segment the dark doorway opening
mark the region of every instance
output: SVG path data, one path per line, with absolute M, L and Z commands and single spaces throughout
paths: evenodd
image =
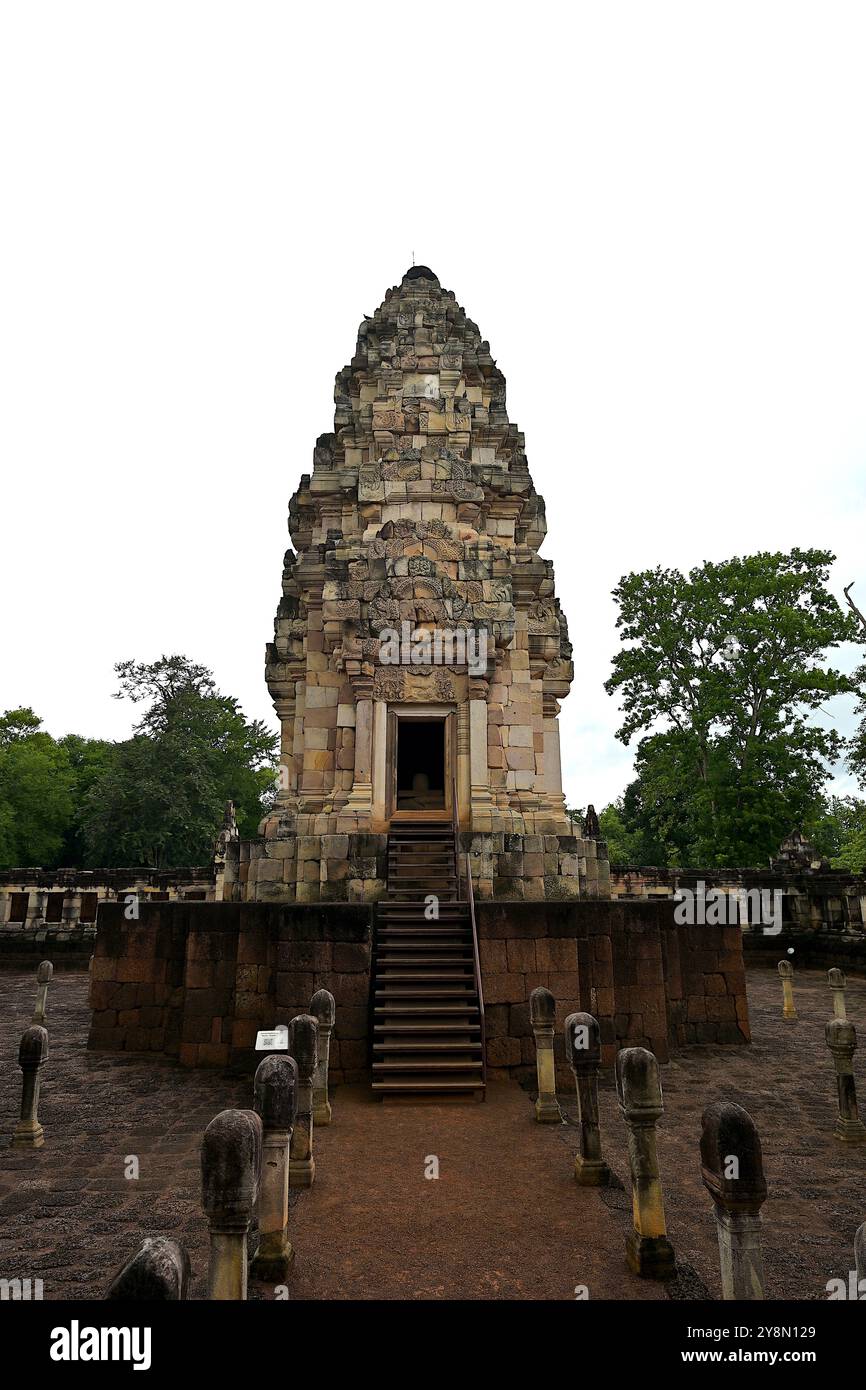
M 445 720 L 402 719 L 398 721 L 397 778 L 397 810 L 410 811 L 441 810 L 445 808 Z

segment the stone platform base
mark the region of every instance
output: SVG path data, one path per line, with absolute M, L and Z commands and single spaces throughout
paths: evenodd
M 488 1073 L 493 1079 L 509 1074 L 535 1076 L 535 1046 L 529 1019 L 529 999 L 533 989 L 542 985 L 552 991 L 557 1004 L 554 1048 L 558 1086 L 573 1089 L 574 1081 L 563 1052 L 563 1023 L 570 1012 L 585 1010 L 599 1019 L 604 1065 L 612 1065 L 621 1046 L 647 1046 L 661 1062 L 668 1061 L 671 1049 L 694 1043 L 742 1044 L 750 1041 L 741 932 L 737 927 L 677 925 L 672 901 L 617 902 L 597 900 L 572 903 L 479 903 L 476 911 L 486 1021 Z
M 375 908 L 360 904 L 326 905 L 174 902 L 142 906 L 138 922 L 126 921 L 123 904 L 100 904 L 91 974 L 90 1048 L 152 1052 L 178 1058 L 184 1065 L 253 1067 L 255 1034 L 307 1011 L 314 991 L 325 987 L 336 996 L 337 1020 L 331 1047 L 331 1074 L 334 1082 L 362 1080 L 369 1073 L 370 977 Z M 487 1035 L 487 1060 L 491 1078 L 532 1073 L 535 1061 L 528 1000 L 535 986 L 549 987 L 557 1000 L 557 1078 L 565 1087 L 574 1083 L 563 1059 L 561 1031 L 565 1016 L 576 1009 L 591 1012 L 600 1020 L 604 1064 L 612 1064 L 618 1047 L 643 1044 L 665 1062 L 671 1048 L 690 1043 L 742 1043 L 750 1041 L 741 937 L 738 927 L 683 927 L 674 923 L 672 902 L 478 902 L 477 916 Z
M 307 835 L 278 835 L 239 842 L 237 863 L 226 865 L 227 894 L 232 900 L 258 902 L 328 903 L 332 902 L 375 903 L 387 892 L 387 833 L 338 833 Z M 494 831 L 484 833 L 460 832 L 461 873 L 465 873 L 465 855 L 469 855 L 476 900 L 569 900 L 610 896 L 610 873 L 605 842 L 568 835 L 514 833 Z

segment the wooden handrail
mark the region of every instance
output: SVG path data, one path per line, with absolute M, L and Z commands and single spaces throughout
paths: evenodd
M 486 1056 L 486 1026 L 481 973 L 470 856 L 468 851 L 465 856 L 466 884 L 466 899 L 469 911 L 472 937 L 474 974 L 479 1010 L 482 1071 L 482 1083 L 486 1086 L 487 1061 Z M 457 897 L 459 902 L 461 896 L 461 859 L 459 841 L 459 824 L 456 788 L 456 777 L 452 771 L 452 820 L 454 836 L 455 869 L 457 877 Z
M 457 897 L 460 901 L 460 861 L 459 838 L 459 822 L 457 800 L 457 792 L 456 775 L 452 768 L 451 776 L 452 816 L 452 825 L 454 845 L 455 870 L 457 878 Z
M 485 1015 L 479 951 L 470 860 L 468 852 L 466 856 L 467 894 L 472 934 L 474 966 L 476 987 L 479 1007 L 480 1025 L 480 1036 L 482 1055 L 482 1082 L 486 1085 L 486 1073 L 487 1069 L 486 1052 L 486 1038 Z

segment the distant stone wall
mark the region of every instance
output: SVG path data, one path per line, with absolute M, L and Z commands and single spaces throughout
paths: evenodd
M 866 930 L 866 876 L 825 869 L 808 870 L 777 867 L 762 869 L 712 868 L 683 869 L 614 864 L 610 868 L 610 891 L 614 900 L 670 898 L 683 888 L 695 892 L 699 883 L 703 883 L 706 891 L 718 889 L 732 897 L 755 890 L 782 893 L 783 921 L 787 928 L 862 933 Z M 740 920 L 747 926 L 744 909 Z
M 125 903 L 130 894 L 137 897 L 141 905 L 163 901 L 219 901 L 223 894 L 222 864 L 216 859 L 206 866 L 159 870 L 137 868 L 95 869 L 91 870 L 24 868 L 0 870 L 0 954 L 3 958 L 51 948 L 56 955 L 89 955 L 95 938 L 97 911 L 103 903 Z
M 334 1081 L 361 1080 L 368 1072 L 373 909 L 365 905 L 189 904 L 146 905 L 138 922 L 127 921 L 121 904 L 102 906 L 91 972 L 91 1048 L 159 1052 L 190 1066 L 253 1066 L 255 1034 L 306 1010 L 316 989 L 329 988 L 337 1001 L 337 1026 L 331 1054 Z M 493 1077 L 519 1074 L 535 1065 L 528 1002 L 533 988 L 543 984 L 556 995 L 560 1028 L 568 1012 L 583 1008 L 600 1018 L 605 1063 L 611 1064 L 620 1045 L 645 1045 L 666 1061 L 671 1047 L 697 1042 L 746 1043 L 749 1039 L 741 933 L 738 928 L 676 926 L 671 903 L 596 902 L 479 902 L 477 914 L 490 1069 Z M 568 1081 L 559 1037 L 556 1045 L 563 1081 Z

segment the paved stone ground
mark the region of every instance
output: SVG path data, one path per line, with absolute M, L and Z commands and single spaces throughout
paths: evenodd
M 364 1087 L 341 1087 L 334 1100 L 334 1124 L 315 1135 L 319 1170 L 313 1191 L 292 1194 L 292 1236 L 299 1254 L 291 1280 L 292 1298 L 571 1299 L 576 1285 L 587 1284 L 592 1298 L 718 1297 L 718 1255 L 709 1201 L 700 1184 L 698 1150 L 701 1110 L 708 1100 L 724 1095 L 748 1106 L 762 1133 L 771 1196 L 765 1208 L 765 1254 L 772 1297 L 820 1298 L 829 1277 L 848 1273 L 854 1229 L 866 1216 L 866 1148 L 846 1147 L 831 1138 L 835 1106 L 832 1066 L 822 1038 L 830 997 L 824 976 L 814 971 L 797 975 L 798 1023 L 782 1023 L 778 975 L 761 969 L 748 977 L 756 1044 L 751 1048 L 692 1048 L 662 1070 L 667 1110 L 658 1134 L 671 1236 L 683 1273 L 668 1290 L 628 1274 L 621 1250 L 630 1219 L 630 1197 L 624 1189 L 579 1190 L 571 1178 L 574 1128 L 533 1124 L 529 1095 L 514 1084 L 494 1085 L 484 1106 L 379 1106 Z M 199 1206 L 198 1148 L 204 1127 L 221 1107 L 250 1105 L 250 1083 L 217 1071 L 190 1071 L 148 1058 L 87 1054 L 86 974 L 57 972 L 48 995 L 51 1048 L 39 1111 L 47 1138 L 43 1150 L 23 1154 L 5 1147 L 17 1117 L 21 1076 L 14 1062 L 20 1033 L 29 1021 L 36 986 L 32 974 L 0 972 L 0 1239 L 0 1277 L 42 1277 L 47 1298 L 99 1298 L 108 1275 L 147 1234 L 172 1234 L 187 1243 L 193 1263 L 193 1297 L 204 1296 L 207 1238 Z M 611 1085 L 604 1085 L 600 1108 L 607 1155 L 617 1175 L 627 1180 L 624 1133 Z M 849 1015 L 866 1030 L 866 981 L 849 982 Z M 137 1182 L 124 1178 L 125 1156 L 135 1154 L 141 1165 Z M 428 1154 L 439 1158 L 439 1180 L 423 1177 Z M 562 1096 L 567 1120 L 574 1107 L 570 1096 Z
M 866 1218 L 866 1146 L 844 1144 L 832 1136 L 837 1109 L 833 1063 L 824 1041 L 824 1024 L 832 1013 L 832 998 L 824 972 L 796 970 L 795 993 L 798 1021 L 782 1021 L 781 983 L 776 970 L 756 969 L 746 973 L 753 1040 L 751 1047 L 695 1046 L 681 1052 L 661 1072 L 666 1111 L 657 1131 L 669 1235 L 678 1259 L 690 1264 L 713 1298 L 721 1298 L 718 1251 L 710 1200 L 700 1181 L 699 1145 L 702 1110 L 713 1099 L 728 1099 L 744 1106 L 753 1117 L 761 1137 L 769 1196 L 763 1208 L 763 1246 L 768 1297 L 776 1299 L 826 1299 L 826 1282 L 832 1277 L 846 1278 L 853 1265 L 853 1240 L 856 1229 Z M 600 1120 L 609 1161 L 623 1179 L 628 1174 L 624 1134 L 613 1087 L 608 1083 L 600 1097 Z M 862 1112 L 866 1118 L 866 980 L 848 977 L 847 1012 L 863 1042 L 854 1062 Z M 608 1200 L 625 1199 L 625 1194 L 609 1193 Z M 568 1143 L 568 1131 L 559 1132 Z

